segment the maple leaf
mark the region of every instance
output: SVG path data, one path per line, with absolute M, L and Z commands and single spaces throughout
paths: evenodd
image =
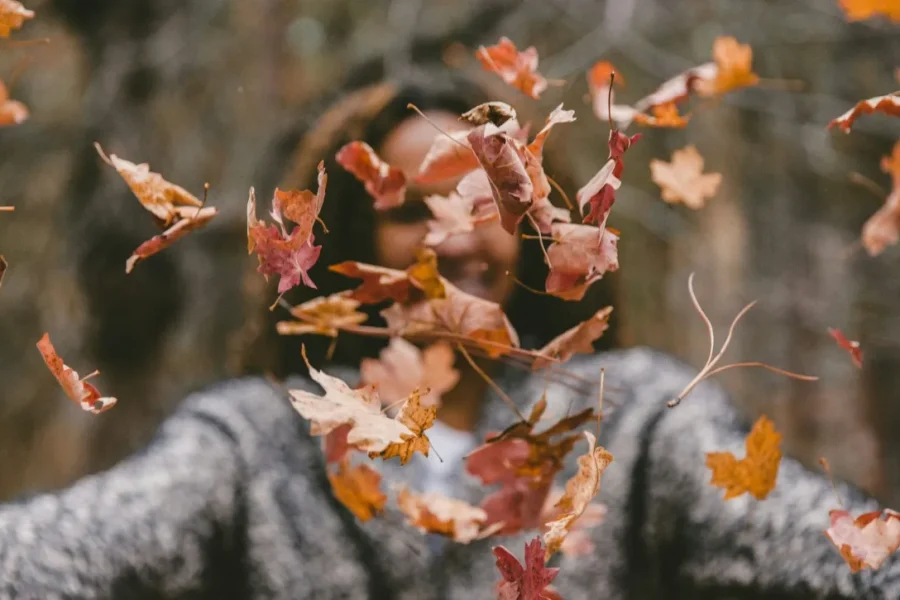
M 368 521 L 382 511 L 387 501 L 387 496 L 381 492 L 380 487 L 382 476 L 373 468 L 364 464 L 350 467 L 348 459 L 340 463 L 337 472 L 329 470 L 327 474 L 334 496 L 353 514 L 362 522 Z
M 421 405 L 419 390 L 412 390 L 395 419 L 404 425 L 412 432 L 414 436 L 404 436 L 402 440 L 391 442 L 381 452 L 369 451 L 370 459 L 380 455 L 385 461 L 396 456 L 400 458 L 401 465 L 405 464 L 411 459 L 415 452 L 419 452 L 427 457 L 430 449 L 430 442 L 424 431 L 431 427 L 436 417 L 437 405 L 425 407 Z
M 411 285 L 423 292 L 426 298 L 431 299 L 437 299 L 446 297 L 446 290 L 443 279 L 438 272 L 437 256 L 433 249 L 428 248 L 416 250 L 416 262 L 409 266 L 406 271 L 408 277 Z
M 25 21 L 34 18 L 35 14 L 33 11 L 27 9 L 19 2 L 15 0 L 0 0 L 0 37 L 8 37 L 12 31 L 21 28 Z
M 717 193 L 722 177 L 720 173 L 703 173 L 704 159 L 692 144 L 682 149 L 674 151 L 670 163 L 656 159 L 650 160 L 651 180 L 662 188 L 662 199 L 668 203 L 681 203 L 690 208 L 696 210 L 703 207 L 707 198 L 711 198 Z
M 539 61 L 537 51 L 534 47 L 530 47 L 520 53 L 513 42 L 505 36 L 500 38 L 499 42 L 495 45 L 488 47 L 481 46 L 476 52 L 476 56 L 484 69 L 497 74 L 508 84 L 518 89 L 525 94 L 537 100 L 541 93 L 547 89 L 549 83 L 537 70 Z
M 378 211 L 387 210 L 401 205 L 405 201 L 406 183 L 406 178 L 403 172 L 383 161 L 367 143 L 360 141 L 353 141 L 342 147 L 335 156 L 337 162 L 364 184 L 366 190 L 375 201 L 374 208 Z
M 537 537 L 525 545 L 525 565 L 523 566 L 513 554 L 503 546 L 497 546 L 492 549 L 502 580 L 498 585 L 498 591 L 500 598 L 512 600 L 549 600 L 557 596 L 545 590 L 559 573 L 559 568 L 546 568 L 545 563 L 545 553 L 540 537 Z
M 862 368 L 862 363 L 863 353 L 859 342 L 849 340 L 839 329 L 829 328 L 828 331 L 839 347 L 847 352 L 850 356 L 854 364 L 858 368 Z
M 830 129 L 836 126 L 840 127 L 845 133 L 849 133 L 856 119 L 863 115 L 879 112 L 892 116 L 900 116 L 900 93 L 895 92 L 893 94 L 875 97 L 860 101 L 852 108 L 840 116 L 831 121 L 826 128 Z
M 400 419 L 392 419 L 384 415 L 376 392 L 370 388 L 355 390 L 339 379 L 328 375 L 309 366 L 310 377 L 325 390 L 325 395 L 321 396 L 301 390 L 290 390 L 291 404 L 302 416 L 311 422 L 310 433 L 315 436 L 328 434 L 343 425 L 349 425 L 346 443 L 356 449 L 378 455 L 394 444 L 405 444 L 411 440 L 416 447 L 421 436 L 415 433 Z M 408 421 L 410 412 L 416 412 L 417 394 L 416 400 L 410 411 L 401 411 L 401 415 Z M 427 453 L 427 437 L 424 445 Z M 305 350 L 303 356 L 306 361 Z
M 496 220 L 499 215 L 489 194 L 490 203 L 477 202 L 472 195 L 464 197 L 455 192 L 451 192 L 449 196 L 431 195 L 426 197 L 424 201 L 431 211 L 434 218 L 426 222 L 429 231 L 426 235 L 423 243 L 427 246 L 438 246 L 452 236 L 470 232 L 477 226 Z M 483 181 L 487 182 L 486 175 Z M 479 209 L 481 214 L 475 211 Z M 483 171 L 478 172 L 483 175 Z
M 360 366 L 361 380 L 365 384 L 376 385 L 385 404 L 390 404 L 409 395 L 415 389 L 425 390 L 422 396 L 422 404 L 427 407 L 439 404 L 441 396 L 455 387 L 459 379 L 459 372 L 453 368 L 455 356 L 451 347 L 446 343 L 438 342 L 429 346 L 423 351 L 402 338 L 396 337 L 391 339 L 387 347 L 381 351 L 379 359 L 364 358 Z
M 718 96 L 737 89 L 756 85 L 759 81 L 759 76 L 752 71 L 752 48 L 748 45 L 740 44 L 734 37 L 726 36 L 719 36 L 714 40 L 713 49 L 713 58 L 715 62 L 715 76 L 711 78 L 698 78 L 695 88 L 700 96 Z
M 494 125 L 488 124 L 480 126 L 469 133 L 467 138 L 474 153 L 485 172 L 491 188 L 492 196 L 497 206 L 502 227 L 511 234 L 515 234 L 517 225 L 531 206 L 534 187 L 525 166 L 524 157 L 517 147 L 514 140 Z
M 191 209 L 191 216 L 177 219 L 173 225 L 160 234 L 141 244 L 126 261 L 125 273 L 131 273 L 136 263 L 161 251 L 188 234 L 205 226 L 216 216 L 218 210 L 214 207 L 205 207 L 198 209 Z
M 547 293 L 568 300 L 581 300 L 590 285 L 602 278 L 607 271 L 614 271 L 618 269 L 617 243 L 619 238 L 614 232 L 587 225 L 556 223 L 552 227 L 554 241 L 547 250 L 550 270 L 546 279 L 545 286 Z
M 484 511 L 465 502 L 436 493 L 414 494 L 403 485 L 398 492 L 397 501 L 399 509 L 407 516 L 409 524 L 423 532 L 443 535 L 459 543 L 466 544 L 474 540 L 486 537 L 496 531 L 496 527 L 485 529 L 484 524 L 487 516 Z
M 420 165 L 415 181 L 420 184 L 426 184 L 438 182 L 462 176 L 479 167 L 479 161 L 472 151 L 467 138 L 469 130 L 461 131 L 451 132 L 447 135 L 437 135 L 425 157 Z
M 596 312 L 593 316 L 556 337 L 538 351 L 544 358 L 538 358 L 532 365 L 532 369 L 538 369 L 552 363 L 549 357 L 556 357 L 562 362 L 569 360 L 575 353 L 594 353 L 593 342 L 600 338 L 609 327 L 609 319 L 613 310 L 613 306 L 608 306 Z
M 86 379 L 99 373 L 96 371 L 85 378 L 80 378 L 78 373 L 65 364 L 56 352 L 50 340 L 49 334 L 45 333 L 37 343 L 37 347 L 49 369 L 64 390 L 67 396 L 75 402 L 83 410 L 95 414 L 99 414 L 113 407 L 117 401 L 115 397 L 103 397 L 95 387 L 86 381 Z
M 900 22 L 900 3 L 895 0 L 838 0 L 841 7 L 845 12 L 846 17 L 848 21 L 855 21 L 864 20 L 876 16 L 882 15 L 894 21 Z
M 0 255 L 0 287 L 2 287 L 3 280 L 5 275 L 8 268 L 8 263 L 3 255 Z
M 540 526 L 543 507 L 553 482 L 554 475 L 562 468 L 564 459 L 580 438 L 581 434 L 563 435 L 594 418 L 593 410 L 589 409 L 562 419 L 541 433 L 535 433 L 534 429 L 546 409 L 545 396 L 533 408 L 527 420 L 513 424 L 502 432 L 488 438 L 487 443 L 473 450 L 466 458 L 466 470 L 481 481 L 484 485 L 501 484 L 501 488 L 484 498 L 481 506 L 488 514 L 488 524 L 504 523 L 500 533 L 507 535 Z
M 829 514 L 832 525 L 825 531 L 826 535 L 839 550 L 841 555 L 854 573 L 868 567 L 874 570 L 879 568 L 887 558 L 900 547 L 900 513 L 890 510 L 869 512 L 861 515 L 854 520 L 849 512 L 842 510 L 832 510 Z
M 664 128 L 682 128 L 686 127 L 691 117 L 690 115 L 681 115 L 675 102 L 669 102 L 651 107 L 651 116 L 639 112 L 634 115 L 634 121 L 639 124 L 653 127 Z
M 606 517 L 607 509 L 605 505 L 595 502 L 590 502 L 579 518 L 573 521 L 559 548 L 560 552 L 567 556 L 574 557 L 592 554 L 596 549 L 589 530 L 602 524 Z M 548 496 L 540 517 L 542 523 L 548 523 L 561 517 L 565 513 L 557 505 L 564 495 L 564 491 L 555 487 Z M 546 534 L 547 529 L 545 525 L 542 529 Z
M 167 181 L 159 174 L 151 171 L 147 163 L 136 164 L 126 160 L 118 158 L 115 154 L 106 155 L 99 143 L 95 143 L 95 148 L 101 157 L 106 163 L 115 168 L 141 203 L 143 207 L 156 217 L 164 226 L 168 226 L 175 220 L 184 216 L 177 207 L 192 207 L 199 208 L 203 206 L 202 202 L 183 188 Z
M 271 213 L 274 220 L 284 229 L 283 216 L 297 225 L 291 233 L 301 240 L 307 240 L 313 235 L 313 228 L 324 203 L 327 184 L 327 176 L 323 162 L 318 163 L 318 191 L 314 194 L 308 190 L 299 191 L 295 190 L 283 191 L 277 188 L 274 193 Z
M 588 452 L 578 458 L 578 472 L 567 482 L 564 494 L 555 506 L 564 512 L 557 518 L 545 524 L 549 528 L 543 537 L 546 548 L 546 559 L 559 550 L 569 531 L 577 519 L 583 514 L 594 497 L 599 493 L 601 476 L 603 472 L 613 460 L 613 456 L 602 447 L 596 447 L 596 438 L 591 432 L 583 432 L 589 444 Z
M 367 320 L 367 315 L 356 310 L 361 306 L 360 302 L 350 297 L 350 292 L 341 292 L 328 296 L 315 298 L 302 304 L 292 307 L 290 313 L 299 321 L 282 321 L 277 323 L 276 327 L 279 334 L 284 335 L 292 335 L 315 334 L 337 337 L 339 330 L 345 327 L 361 324 Z
M 0 80 L 0 127 L 20 124 L 28 119 L 29 115 L 29 111 L 26 105 L 21 102 L 10 99 L 8 91 L 6 86 L 2 80 Z M 1 4 L 5 0 L 0 0 Z
M 761 500 L 765 499 L 775 486 L 778 470 L 782 455 L 779 448 L 781 435 L 775 431 L 773 423 L 765 415 L 761 415 L 746 438 L 746 457 L 739 460 L 730 452 L 712 452 L 706 454 L 706 465 L 713 471 L 710 484 L 725 489 L 725 500 L 737 497 L 746 492 Z

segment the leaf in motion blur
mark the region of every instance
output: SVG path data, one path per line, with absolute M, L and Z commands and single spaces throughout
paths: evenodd
M 716 96 L 745 87 L 754 86 L 759 82 L 759 76 L 752 71 L 752 48 L 748 45 L 739 43 L 734 37 L 726 36 L 719 36 L 714 40 L 713 49 L 713 57 L 715 64 L 715 77 L 705 79 L 701 77 L 696 83 L 696 90 L 700 96 Z
M 651 180 L 662 188 L 662 199 L 669 203 L 682 203 L 686 206 L 695 210 L 702 208 L 705 204 L 707 198 L 711 198 L 717 193 L 722 177 L 720 173 L 703 173 L 704 159 L 692 144 L 682 149 L 674 151 L 670 163 L 656 159 L 650 160 Z
M 775 431 L 774 423 L 765 416 L 761 415 L 746 438 L 746 457 L 739 460 L 730 452 L 711 452 L 706 454 L 706 463 L 712 472 L 711 485 L 725 489 L 725 500 L 732 499 L 748 492 L 759 500 L 765 499 L 775 486 L 781 458 L 780 444 L 781 435 Z
M 878 112 L 891 116 L 900 116 L 900 92 L 887 95 L 875 97 L 860 101 L 846 112 L 830 122 L 827 127 L 829 129 L 837 126 L 846 133 L 850 132 L 855 121 L 861 116 Z
M 351 298 L 349 292 L 341 292 L 328 296 L 318 297 L 291 308 L 291 314 L 297 321 L 282 321 L 277 323 L 276 327 L 279 334 L 288 335 L 318 334 L 336 338 L 341 328 L 358 325 L 366 321 L 367 315 L 356 310 L 361 306 L 360 302 Z
M 884 511 L 876 511 L 865 513 L 854 519 L 850 513 L 844 510 L 833 510 L 829 513 L 831 525 L 824 533 L 838 549 L 853 573 L 866 568 L 878 569 L 888 557 L 900 547 L 900 513 L 888 509 Z
M 27 120 L 29 116 L 29 111 L 27 107 L 24 103 L 10 99 L 8 89 L 2 80 L 0 80 L 0 127 L 20 124 Z
M 400 337 L 393 337 L 387 347 L 382 350 L 378 359 L 363 358 L 360 368 L 361 380 L 364 384 L 377 386 L 383 403 L 388 405 L 407 397 L 414 389 L 422 390 L 421 403 L 427 407 L 439 404 L 441 396 L 455 387 L 459 379 L 459 373 L 453 366 L 455 357 L 452 348 L 446 342 L 437 342 L 421 350 L 414 345 Z
M 884 16 L 896 22 L 900 22 L 900 0 L 837 0 L 844 11 L 848 21 L 857 21 L 879 16 Z
M 387 501 L 387 496 L 380 491 L 381 475 L 369 465 L 361 464 L 350 467 L 349 460 L 344 459 L 339 465 L 337 471 L 329 470 L 327 475 L 335 497 L 361 521 L 366 522 L 382 511 Z
M 337 153 L 335 157 L 337 162 L 364 184 L 365 189 L 375 201 L 374 208 L 378 211 L 387 210 L 401 205 L 405 202 L 406 184 L 406 178 L 403 172 L 383 161 L 369 145 L 361 141 L 353 141 L 343 146 Z
M 19 2 L 15 0 L 0 0 L 0 38 L 8 37 L 12 31 L 21 28 L 25 21 L 32 19 L 36 14 L 32 11 L 27 9 Z
M 900 237 L 900 140 L 894 145 L 891 155 L 883 156 L 880 164 L 882 171 L 890 175 L 892 179 L 892 188 L 883 205 L 864 223 L 861 234 L 861 241 L 864 248 L 869 255 L 874 257 L 882 253 L 889 245 L 895 245 Z
M 486 537 L 496 531 L 496 527 L 490 528 L 483 527 L 487 517 L 484 511 L 463 501 L 435 493 L 418 494 L 411 492 L 405 486 L 400 488 L 397 498 L 398 507 L 407 518 L 409 524 L 423 532 L 442 535 L 451 539 L 458 543 L 466 544 L 474 540 Z
M 75 371 L 65 364 L 56 352 L 54 347 L 50 340 L 49 334 L 45 333 L 37 343 L 37 347 L 49 369 L 64 390 L 67 396 L 75 402 L 83 410 L 95 414 L 99 414 L 113 407 L 117 401 L 115 397 L 103 397 L 96 388 L 85 380 L 99 373 L 95 371 L 83 379 Z
M 476 52 L 476 56 L 485 70 L 496 73 L 509 85 L 516 88 L 525 94 L 535 99 L 539 98 L 541 93 L 547 89 L 549 83 L 537 70 L 539 61 L 537 51 L 534 47 L 530 47 L 520 53 L 513 42 L 506 37 L 501 37 L 497 44 L 489 47 L 480 47 Z
M 588 319 L 561 334 L 553 339 L 540 350 L 541 355 L 547 357 L 555 357 L 561 362 L 568 361 L 575 353 L 593 353 L 593 343 L 602 336 L 609 326 L 609 319 L 613 309 L 612 305 L 601 309 Z M 547 359 L 538 359 L 532 364 L 534 370 L 552 363 Z
M 829 328 L 828 331 L 839 347 L 847 352 L 850 356 L 854 364 L 858 368 L 862 368 L 862 362 L 863 354 L 859 341 L 851 341 L 845 336 L 841 330 L 833 328 Z

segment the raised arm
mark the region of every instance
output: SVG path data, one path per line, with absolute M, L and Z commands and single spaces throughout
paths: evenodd
M 68 489 L 0 507 L 0 598 L 63 598 L 192 597 L 203 598 L 250 597 L 263 592 L 267 597 L 302 597 L 325 585 L 315 554 L 327 554 L 328 542 L 303 543 L 307 531 L 316 531 L 338 544 L 346 526 L 333 508 L 315 446 L 302 431 L 303 424 L 282 394 L 258 379 L 227 384 L 189 398 L 177 413 L 164 423 L 151 446 L 107 472 L 84 479 Z M 366 574 L 350 565 L 336 591 L 348 595 L 365 589 Z
M 609 505 L 610 519 L 596 530 L 600 544 L 611 552 L 598 551 L 600 569 L 635 597 L 653 597 L 661 592 L 672 597 L 709 598 L 900 598 L 900 557 L 890 557 L 878 571 L 853 574 L 823 532 L 829 525 L 828 511 L 840 506 L 828 479 L 785 457 L 782 461 L 775 490 L 762 502 L 746 495 L 725 502 L 723 490 L 709 486 L 710 472 L 705 465 L 706 452 L 727 450 L 743 458 L 746 429 L 719 386 L 709 383 L 701 385 L 679 406 L 671 410 L 664 405 L 695 375 L 693 370 L 659 353 L 637 349 L 594 359 L 584 368 L 596 370 L 605 364 L 612 393 L 619 406 L 605 423 L 604 441 L 616 460 L 604 476 L 600 499 Z M 876 503 L 851 486 L 838 487 L 846 508 L 855 514 L 879 508 Z

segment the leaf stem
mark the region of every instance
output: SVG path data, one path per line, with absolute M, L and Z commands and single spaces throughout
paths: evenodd
M 499 386 L 498 384 L 479 367 L 463 345 L 458 343 L 457 348 L 475 372 L 479 374 L 482 378 L 515 413 L 522 422 L 527 422 L 527 420 L 513 401 Z

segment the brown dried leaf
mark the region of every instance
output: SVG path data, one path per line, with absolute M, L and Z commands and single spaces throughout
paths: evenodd
M 214 207 L 205 207 L 198 209 L 190 208 L 193 215 L 185 218 L 177 218 L 174 223 L 164 232 L 141 244 L 126 261 L 126 274 L 131 273 L 136 263 L 153 255 L 163 250 L 188 234 L 205 226 L 216 216 L 218 210 Z
M 590 318 L 561 334 L 552 340 L 540 350 L 540 354 L 548 359 L 539 358 L 533 362 L 532 369 L 539 369 L 552 363 L 548 358 L 555 357 L 564 362 L 568 360 L 576 353 L 584 353 L 589 354 L 594 352 L 593 342 L 600 338 L 608 328 L 609 319 L 613 309 L 612 305 L 599 310 Z
M 324 297 L 318 297 L 292 308 L 290 313 L 299 321 L 286 321 L 278 322 L 276 326 L 278 333 L 282 335 L 292 335 L 315 334 L 337 337 L 338 333 L 342 328 L 361 324 L 367 320 L 367 315 L 356 310 L 361 306 L 360 302 L 350 297 L 350 292 L 341 292 Z
M 467 544 L 477 539 L 482 539 L 492 534 L 497 528 L 485 528 L 484 523 L 487 517 L 484 511 L 465 502 L 436 493 L 414 494 L 404 486 L 398 492 L 397 501 L 400 511 L 408 517 L 408 523 L 424 533 L 432 533 L 445 536 L 458 543 Z
M 870 98 L 859 102 L 852 108 L 840 116 L 830 122 L 827 127 L 829 129 L 836 126 L 840 127 L 845 133 L 849 133 L 855 120 L 864 115 L 879 112 L 892 116 L 900 116 L 900 93 L 895 93 L 888 95 Z
M 0 79 L 0 127 L 20 124 L 27 120 L 30 114 L 28 108 L 24 103 L 10 99 L 8 91 L 4 82 Z M 5 0 L 0 0 L 1 3 Z
M 329 470 L 327 474 L 335 497 L 362 522 L 368 521 L 376 515 L 381 513 L 387 501 L 387 496 L 381 492 L 380 487 L 382 476 L 375 470 L 368 465 L 362 464 L 350 467 L 348 459 L 340 463 L 337 472 Z
M 45 333 L 36 345 L 48 367 L 67 395 L 71 399 L 83 410 L 95 414 L 99 414 L 115 406 L 117 399 L 113 397 L 102 397 L 98 390 L 84 379 L 80 378 L 78 373 L 65 364 L 56 352 L 49 338 L 49 334 Z M 98 373 L 94 371 L 88 378 Z

